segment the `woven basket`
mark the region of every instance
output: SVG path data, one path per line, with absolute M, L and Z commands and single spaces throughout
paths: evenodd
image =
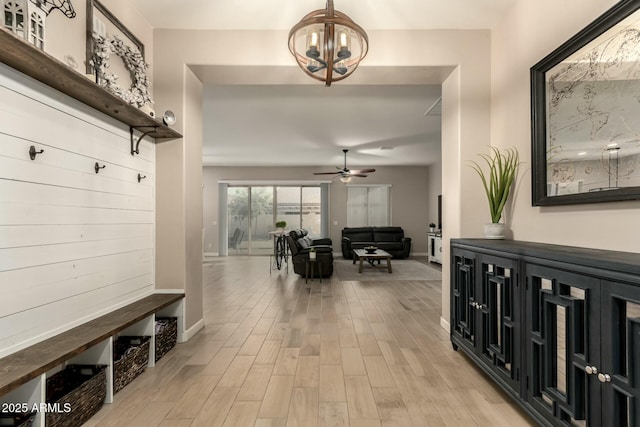
M 157 318 L 155 328 L 155 361 L 157 361 L 176 345 L 177 341 L 177 317 L 169 317 L 167 318 Z
M 31 427 L 35 418 L 36 413 L 0 413 L 0 426 L 5 427 Z
M 50 427 L 79 427 L 87 421 L 100 410 L 103 405 L 106 395 L 106 366 L 100 365 L 68 365 L 65 369 L 51 376 L 46 382 L 46 403 L 59 403 L 60 411 L 47 412 L 45 418 L 45 426 Z M 70 408 L 70 412 L 64 412 L 65 407 Z
M 150 337 L 146 336 L 119 336 L 114 343 L 114 370 L 113 385 L 114 393 L 118 392 L 144 371 L 148 365 L 149 359 L 149 353 Z

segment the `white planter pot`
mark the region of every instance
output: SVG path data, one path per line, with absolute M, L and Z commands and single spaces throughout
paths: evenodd
M 309 254 L 309 259 L 311 260 L 315 260 L 316 258 L 316 252 L 314 251 L 310 251 Z
M 505 223 L 488 223 L 484 225 L 484 234 L 486 239 L 505 239 Z

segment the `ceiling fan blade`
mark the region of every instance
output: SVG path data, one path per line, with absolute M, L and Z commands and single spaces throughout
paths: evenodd
M 346 155 L 349 150 L 347 149 L 343 149 L 344 157 L 344 168 L 337 167 L 335 168 L 339 170 L 336 172 L 322 172 L 312 173 L 315 175 L 335 175 L 334 178 L 341 177 L 341 178 L 358 177 L 367 177 L 366 174 L 370 173 L 375 172 L 375 169 L 369 169 L 351 170 L 347 168 Z

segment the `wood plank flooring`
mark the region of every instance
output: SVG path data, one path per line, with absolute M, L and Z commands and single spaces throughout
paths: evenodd
M 382 426 L 530 426 L 535 425 L 463 355 L 452 350 L 448 335 L 439 325 L 441 293 L 440 281 L 394 281 L 391 274 L 388 281 L 341 281 L 335 276 L 321 284 L 317 280 L 306 283 L 292 272 L 276 271 L 269 275 L 267 257 L 228 257 L 213 259 L 203 266 L 205 285 L 204 296 L 205 328 L 188 342 L 180 345 L 115 396 L 113 404 L 107 405 L 88 422 L 89 426 L 136 426 L 191 427 L 197 426 L 314 427 L 341 426 L 359 427 Z

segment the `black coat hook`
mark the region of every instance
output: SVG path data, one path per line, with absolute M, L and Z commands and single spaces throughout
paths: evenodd
M 98 162 L 96 162 L 94 166 L 95 173 L 98 174 L 100 170 L 101 169 L 103 169 L 107 166 L 105 165 L 100 166 Z
M 31 160 L 35 160 L 35 159 L 38 154 L 41 154 L 45 151 L 42 149 L 38 151 L 37 152 L 35 146 L 31 145 L 29 151 L 29 153 Z
M 139 184 L 141 181 L 142 180 L 146 178 L 146 176 L 143 176 L 139 173 L 138 173 L 137 177 Z

